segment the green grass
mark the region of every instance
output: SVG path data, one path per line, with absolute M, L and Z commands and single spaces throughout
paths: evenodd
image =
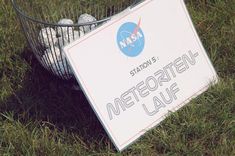
M 84 96 L 80 93 L 75 92 L 61 85 L 61 81 L 56 79 L 45 71 L 37 62 L 30 51 L 26 46 L 26 42 L 12 8 L 10 4 L 9 0 L 0 0 L 0 155 L 99 155 L 213 155 L 235 155 L 235 0 L 187 0 L 187 5 L 195 25 L 205 47 L 221 79 L 220 83 L 193 101 L 188 105 L 168 118 L 157 127 L 149 132 L 136 143 L 122 153 L 117 153 L 114 147 L 95 116 Z

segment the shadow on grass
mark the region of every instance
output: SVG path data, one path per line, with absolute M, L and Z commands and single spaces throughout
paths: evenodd
M 86 98 L 82 92 L 73 90 L 66 85 L 68 84 L 52 75 L 43 68 L 38 62 L 33 55 L 32 52 L 27 49 L 25 49 L 21 57 L 26 60 L 30 65 L 31 69 L 26 75 L 23 84 L 22 89 L 15 91 L 14 95 L 8 98 L 4 103 L 3 109 L 1 109 L 0 113 L 10 112 L 14 112 L 15 116 L 15 119 L 19 119 L 23 123 L 35 122 L 40 124 L 45 124 L 52 129 L 58 129 L 61 131 L 65 131 L 69 134 L 75 134 L 80 136 L 86 143 L 91 142 L 99 142 L 104 139 L 108 141 L 108 137 L 105 132 L 92 109 L 89 104 Z

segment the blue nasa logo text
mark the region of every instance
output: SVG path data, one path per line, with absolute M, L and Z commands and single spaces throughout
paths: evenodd
M 124 54 L 129 57 L 135 57 L 141 54 L 141 53 L 144 49 L 145 43 L 145 37 L 143 32 L 140 26 L 140 22 L 141 22 L 140 20 L 138 24 L 136 24 L 132 22 L 125 23 L 119 28 L 117 36 L 117 42 L 120 49 L 123 53 Z

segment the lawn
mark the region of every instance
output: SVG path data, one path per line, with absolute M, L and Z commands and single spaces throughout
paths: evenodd
M 191 16 L 201 39 L 217 71 L 220 78 L 219 84 L 213 87 L 178 112 L 173 114 L 169 117 L 157 127 L 149 132 L 136 143 L 127 149 L 122 153 L 117 153 L 111 142 L 82 93 L 74 91 L 63 85 L 61 85 L 62 81 L 51 75 L 38 64 L 27 45 L 14 11 L 9 0 L 0 0 L 0 155 L 79 155 L 180 155 L 235 155 L 235 0 L 187 0 L 187 5 Z

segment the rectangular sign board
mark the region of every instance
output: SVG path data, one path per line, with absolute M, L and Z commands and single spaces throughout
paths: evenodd
M 169 113 L 177 110 L 189 102 L 189 101 L 207 90 L 210 85 L 218 82 L 217 75 L 202 45 L 191 20 L 183 0 L 145 0 L 140 4 L 132 8 L 128 9 L 119 15 L 90 33 L 64 48 L 68 60 L 73 70 L 75 75 L 97 116 L 115 145 L 117 149 L 121 151 L 131 144 L 146 132 L 160 123 Z

